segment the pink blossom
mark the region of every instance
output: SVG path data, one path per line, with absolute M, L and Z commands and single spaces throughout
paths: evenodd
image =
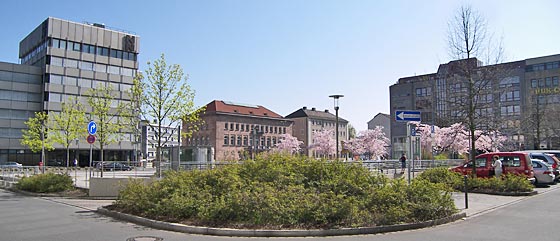
M 274 150 L 280 152 L 284 152 L 292 154 L 298 153 L 301 149 L 301 145 L 303 145 L 303 142 L 298 140 L 297 138 L 289 134 L 282 134 L 280 137 L 279 142 L 275 145 Z

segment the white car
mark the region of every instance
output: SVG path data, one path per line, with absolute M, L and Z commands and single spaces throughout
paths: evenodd
M 22 164 L 15 162 L 5 162 L 7 163 L 0 164 L 0 168 L 21 168 L 22 166 Z
M 535 184 L 535 185 L 542 184 L 550 184 L 554 183 L 555 179 L 555 174 L 554 176 L 552 166 L 545 162 L 541 160 L 535 159 L 531 159 L 533 167 L 535 179 L 536 179 Z

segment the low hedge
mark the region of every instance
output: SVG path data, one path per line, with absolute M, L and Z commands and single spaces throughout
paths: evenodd
M 45 173 L 47 174 L 40 174 L 28 177 L 24 177 L 20 179 L 16 185 L 17 188 L 23 190 L 32 192 L 43 193 L 49 193 L 60 192 L 69 190 L 73 189 L 73 183 L 72 179 L 69 175 L 63 174 Z
M 470 177 L 467 181 L 467 187 L 469 191 L 474 191 L 496 193 L 512 193 L 529 192 L 533 190 L 533 185 L 529 182 L 525 176 L 510 174 L 509 173 L 500 178 L 474 178 Z M 429 182 L 442 184 L 452 189 L 460 191 L 464 191 L 464 183 L 463 176 L 446 168 L 433 168 L 425 171 L 418 176 L 417 179 L 425 180 Z
M 361 165 L 356 165 L 340 162 L 330 162 L 304 157 L 293 157 L 276 154 L 269 156 L 262 156 L 239 165 L 229 165 L 218 169 L 182 172 L 168 172 L 162 180 L 146 185 L 138 181 L 132 181 L 119 195 L 112 209 L 132 214 L 160 220 L 207 226 L 239 228 L 326 228 L 359 227 L 416 222 L 446 217 L 457 212 L 449 191 L 441 184 L 437 184 L 422 180 L 415 180 L 410 186 L 402 179 L 392 180 L 369 171 Z

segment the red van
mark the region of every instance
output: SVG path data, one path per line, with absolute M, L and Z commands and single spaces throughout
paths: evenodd
M 503 174 L 511 173 L 519 175 L 525 175 L 533 184 L 535 180 L 534 176 L 533 167 L 529 157 L 527 153 L 517 152 L 496 152 L 492 153 L 487 153 L 479 155 L 475 158 L 476 168 L 476 177 L 490 177 L 490 171 L 492 170 L 493 156 L 498 155 L 502 163 L 503 170 Z M 472 172 L 472 162 L 470 161 L 462 165 L 451 169 L 453 171 L 460 173 L 464 175 L 470 175 Z

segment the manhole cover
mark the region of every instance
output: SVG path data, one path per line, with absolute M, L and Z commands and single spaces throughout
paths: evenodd
M 163 238 L 151 236 L 140 236 L 136 237 L 132 237 L 127 239 L 126 241 L 162 241 L 163 239 Z

